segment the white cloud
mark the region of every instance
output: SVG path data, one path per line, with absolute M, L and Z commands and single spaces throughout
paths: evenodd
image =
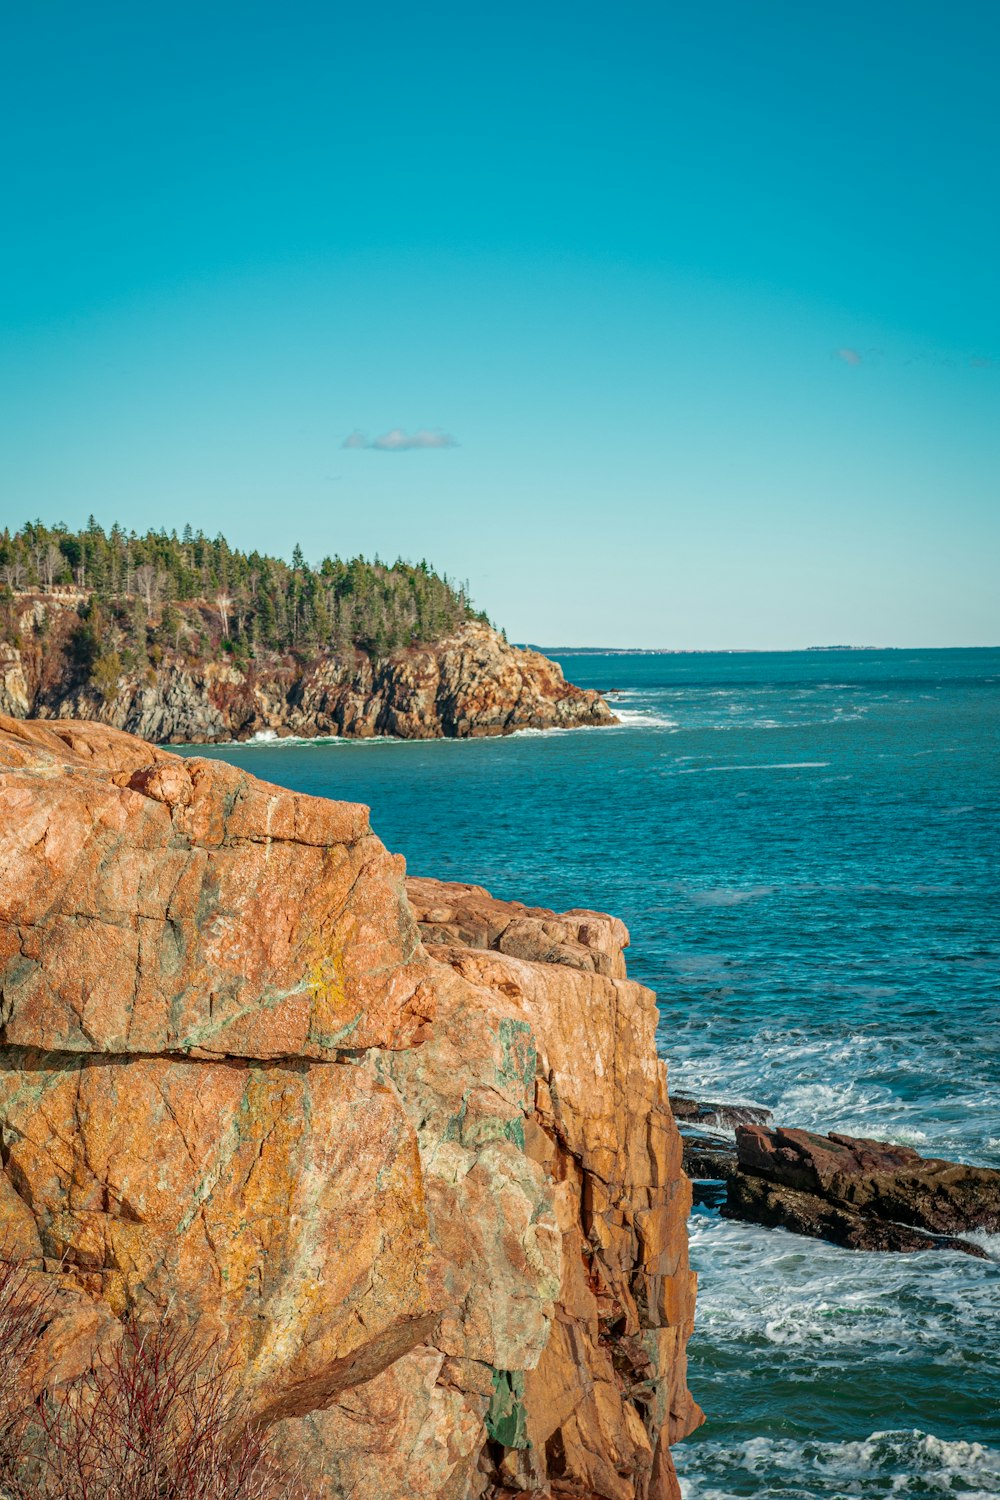
M 458 447 L 457 441 L 450 435 L 439 430 L 419 429 L 410 434 L 398 427 L 370 440 L 360 431 L 356 429 L 344 440 L 342 447 L 349 449 L 371 449 L 381 451 L 400 451 L 418 449 L 436 449 Z

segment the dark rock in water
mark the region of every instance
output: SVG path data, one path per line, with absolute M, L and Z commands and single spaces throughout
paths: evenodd
M 1000 1171 L 921 1156 L 910 1147 L 832 1133 L 826 1137 L 806 1131 L 781 1129 L 772 1132 L 750 1124 L 736 1129 L 740 1168 L 872 1217 L 909 1225 L 938 1234 L 960 1234 L 971 1229 L 1000 1230 Z
M 682 1136 L 684 1169 L 689 1178 L 696 1180 L 728 1181 L 738 1170 L 736 1148 L 731 1142 L 715 1137 L 699 1135 L 695 1136 Z
M 755 1125 L 740 1125 L 736 1131 L 739 1170 L 730 1178 L 725 1216 L 784 1227 L 855 1248 L 906 1251 L 930 1248 L 952 1248 L 987 1258 L 978 1246 L 952 1238 L 974 1229 L 1000 1230 L 1000 1171 L 919 1156 L 912 1148 L 834 1133 L 823 1136 L 806 1131 L 782 1129 L 770 1131 Z
M 782 1227 L 796 1233 L 827 1240 L 844 1247 L 859 1250 L 905 1252 L 934 1249 L 956 1250 L 983 1259 L 990 1258 L 980 1246 L 959 1238 L 934 1236 L 906 1225 L 869 1217 L 816 1196 L 739 1171 L 728 1182 L 726 1203 L 721 1208 L 722 1217 L 757 1223 L 769 1228 Z
M 698 1101 L 682 1095 L 671 1095 L 669 1101 L 676 1120 L 707 1125 L 735 1127 L 742 1124 L 764 1125 L 772 1119 L 772 1112 L 764 1107 L 716 1101 Z

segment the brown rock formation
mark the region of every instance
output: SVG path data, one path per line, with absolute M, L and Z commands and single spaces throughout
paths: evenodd
M 41 1365 L 51 1384 L 86 1366 L 126 1314 L 144 1321 L 170 1307 L 222 1339 L 257 1415 L 330 1495 L 362 1500 L 451 1500 L 516 1493 L 654 1500 L 677 1494 L 668 1447 L 698 1420 L 683 1377 L 695 1290 L 686 1255 L 687 1182 L 654 1043 L 654 997 L 624 977 L 622 924 L 595 912 L 548 913 L 497 902 L 476 888 L 403 881 L 403 867 L 369 831 L 367 809 L 288 793 L 216 761 L 182 760 L 101 725 L 0 721 L 0 1122 L 0 1219 L 8 1253 L 30 1259 L 58 1295 Z
M 556 1186 L 556 1212 L 562 1240 L 562 1271 L 552 1332 L 536 1367 L 524 1374 L 521 1442 L 499 1465 L 502 1477 L 514 1490 L 538 1488 L 548 1477 L 615 1500 L 672 1493 L 668 1445 L 700 1420 L 686 1388 L 684 1349 L 694 1316 L 694 1277 L 687 1268 L 686 1225 L 691 1189 L 681 1169 L 681 1144 L 667 1103 L 663 1068 L 655 1056 L 656 1002 L 651 992 L 625 979 L 622 951 L 629 938 L 622 922 L 588 910 L 560 914 L 497 902 L 480 888 L 411 879 L 407 887 L 425 940 L 464 979 L 504 996 L 532 1032 L 537 1052 L 534 1112 L 526 1123 L 526 1151 Z M 516 1431 L 521 1416 L 513 1407 L 507 1430 Z
M 736 1130 L 739 1170 L 729 1179 L 727 1203 L 722 1213 L 829 1239 L 852 1248 L 907 1251 L 945 1246 L 981 1255 L 976 1245 L 954 1238 L 979 1227 L 993 1233 L 1000 1229 L 1000 1171 L 921 1157 L 912 1148 L 834 1133 L 824 1136 L 793 1128 L 770 1131 L 755 1125 L 742 1125 Z
M 71 636 L 79 621 L 74 605 L 48 598 L 25 603 L 20 624 L 24 647 L 0 644 L 0 714 L 98 721 L 160 743 L 226 742 L 272 731 L 278 735 L 425 738 L 503 735 L 519 729 L 610 725 L 617 722 L 601 695 L 566 682 L 560 667 L 538 652 L 513 647 L 487 625 L 470 620 L 453 635 L 434 644 L 398 650 L 380 660 L 354 649 L 341 656 L 318 655 L 307 661 L 266 654 L 242 667 L 229 657 L 195 663 L 167 650 L 156 666 L 122 673 L 110 698 L 105 699 L 81 679 L 72 659 Z

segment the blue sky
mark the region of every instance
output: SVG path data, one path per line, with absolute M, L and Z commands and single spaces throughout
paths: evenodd
M 0 518 L 181 526 L 187 521 L 249 548 L 426 558 L 459 579 L 512 637 L 552 644 L 791 647 L 828 642 L 943 645 L 1000 643 L 998 126 L 994 92 L 1000 9 L 979 3 L 798 3 L 465 5 L 193 4 L 50 4 L 7 8 L 0 86 L 4 114 Z

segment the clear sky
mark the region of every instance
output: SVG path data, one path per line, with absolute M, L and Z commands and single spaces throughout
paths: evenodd
M 116 520 L 136 529 L 191 523 L 246 548 L 427 559 L 460 580 L 511 637 L 550 644 L 792 647 L 820 643 L 944 645 L 1000 643 L 1000 343 L 997 67 L 1000 7 L 985 0 L 715 1 L 371 4 L 50 0 L 6 7 L 0 69 L 3 169 L 0 522 Z

